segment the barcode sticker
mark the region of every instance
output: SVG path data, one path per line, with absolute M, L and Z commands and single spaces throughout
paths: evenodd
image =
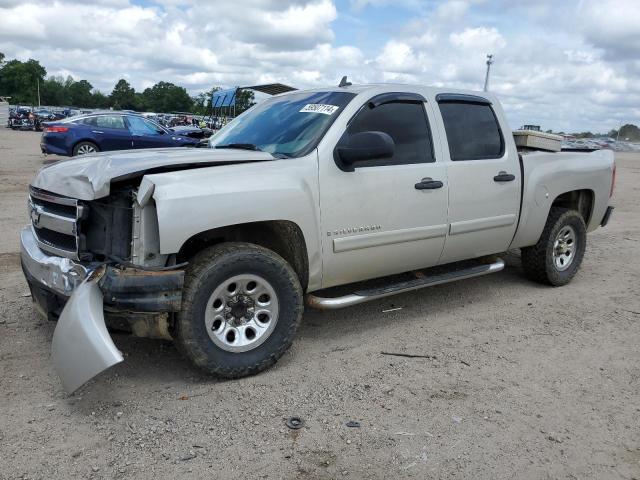
M 327 115 L 331 115 L 336 112 L 340 108 L 337 106 L 325 104 L 306 104 L 299 112 L 315 113 L 319 113 Z

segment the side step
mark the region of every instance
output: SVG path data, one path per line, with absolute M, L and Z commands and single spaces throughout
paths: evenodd
M 307 294 L 306 299 L 307 304 L 314 308 L 326 310 L 343 308 L 397 294 L 432 286 L 475 277 L 497 272 L 504 269 L 505 264 L 502 259 L 498 258 L 491 263 L 476 265 L 463 269 L 390 284 L 382 287 L 359 290 L 347 295 L 336 297 L 320 297 L 313 294 Z

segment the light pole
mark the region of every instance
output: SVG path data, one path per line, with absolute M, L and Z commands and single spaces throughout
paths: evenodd
M 488 91 L 490 69 L 490 67 L 493 62 L 493 54 L 488 54 L 486 63 L 487 67 L 484 86 L 484 91 Z

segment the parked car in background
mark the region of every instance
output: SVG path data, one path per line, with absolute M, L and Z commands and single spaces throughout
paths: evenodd
M 8 124 L 6 125 L 10 128 L 14 130 L 29 130 L 34 128 L 34 117 L 30 107 L 18 106 L 9 112 Z
M 213 134 L 213 130 L 209 128 L 203 128 L 196 126 L 177 126 L 170 129 L 177 134 L 188 137 L 198 139 L 209 138 Z
M 150 148 L 196 146 L 199 139 L 173 131 L 139 115 L 120 112 L 109 112 L 83 115 L 59 121 L 45 123 L 40 145 L 43 153 L 67 156 L 73 156 L 105 151 Z

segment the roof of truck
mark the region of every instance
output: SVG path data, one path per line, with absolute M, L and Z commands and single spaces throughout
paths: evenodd
M 488 98 L 493 98 L 493 93 L 483 91 L 442 87 L 414 84 L 386 83 L 374 83 L 370 84 L 354 84 L 341 87 L 336 85 L 332 86 L 327 86 L 301 90 L 297 90 L 280 94 L 275 96 L 286 95 L 294 95 L 300 93 L 322 92 L 333 91 L 337 92 L 342 91 L 358 94 L 371 90 L 402 91 L 407 91 L 430 90 L 434 93 L 442 92 L 463 94 L 468 95 L 475 95 Z

